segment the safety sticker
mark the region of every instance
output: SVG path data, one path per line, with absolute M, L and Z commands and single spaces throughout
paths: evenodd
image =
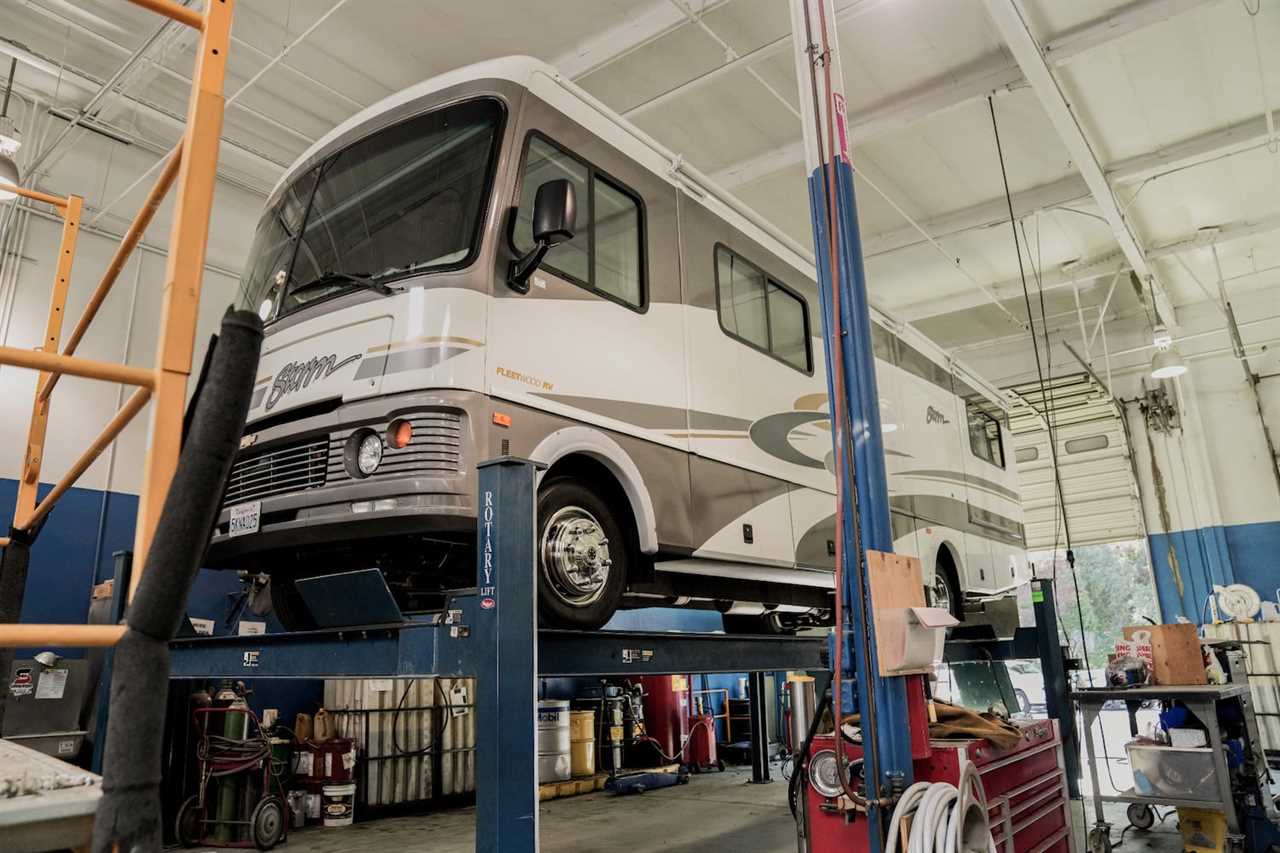
M 647 663 L 653 659 L 654 653 L 652 649 L 622 649 L 622 660 L 624 664 Z
M 15 670 L 13 678 L 9 686 L 9 692 L 11 696 L 20 697 L 31 695 L 34 689 L 34 682 L 31 667 L 22 667 Z
M 46 669 L 42 674 L 36 687 L 35 699 L 61 699 L 64 695 L 69 673 L 69 669 L 63 668 Z

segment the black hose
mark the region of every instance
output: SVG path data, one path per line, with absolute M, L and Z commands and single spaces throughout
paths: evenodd
M 169 642 L 175 635 L 216 518 L 225 484 L 243 432 L 262 344 L 262 323 L 253 312 L 227 312 L 208 367 L 208 379 L 195 401 L 191 427 L 165 500 L 137 591 L 127 616 L 127 630 L 115 650 L 101 800 L 95 818 L 92 845 L 94 853 L 159 851 L 162 839 L 160 792 L 165 703 L 169 674 Z

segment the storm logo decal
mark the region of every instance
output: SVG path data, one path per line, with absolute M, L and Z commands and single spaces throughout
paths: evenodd
M 275 378 L 266 400 L 265 410 L 270 412 L 286 395 L 307 387 L 314 381 L 326 378 L 345 366 L 361 358 L 360 354 L 351 355 L 339 361 L 334 353 L 326 356 L 314 357 L 306 361 L 291 362 L 283 366 Z

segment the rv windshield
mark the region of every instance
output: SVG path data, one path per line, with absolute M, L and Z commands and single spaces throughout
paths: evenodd
M 261 219 L 240 285 L 239 304 L 269 321 L 343 293 L 363 288 L 384 294 L 394 291 L 396 280 L 422 272 L 465 267 L 477 250 L 479 228 L 493 165 L 502 107 L 490 98 L 445 107 L 371 134 L 298 176 Z

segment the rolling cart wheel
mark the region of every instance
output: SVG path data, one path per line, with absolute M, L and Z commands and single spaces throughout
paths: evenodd
M 723 760 L 717 759 L 716 763 L 716 767 L 717 771 L 721 773 L 725 771 L 725 764 Z
M 197 846 L 200 842 L 201 832 L 200 811 L 198 797 L 194 795 L 186 799 L 180 807 L 175 820 L 175 835 L 180 845 L 188 848 Z
M 1112 844 L 1110 836 L 1110 826 L 1095 826 L 1089 833 L 1088 840 L 1090 853 L 1111 853 L 1112 849 Z
M 259 850 L 268 851 L 283 839 L 286 829 L 285 808 L 280 797 L 269 796 L 260 801 L 253 811 L 250 822 L 253 843 Z
M 1134 827 L 1141 830 L 1149 830 L 1154 826 L 1156 818 L 1154 810 L 1148 805 L 1137 803 L 1133 803 L 1128 806 L 1127 811 L 1127 817 L 1130 824 Z

